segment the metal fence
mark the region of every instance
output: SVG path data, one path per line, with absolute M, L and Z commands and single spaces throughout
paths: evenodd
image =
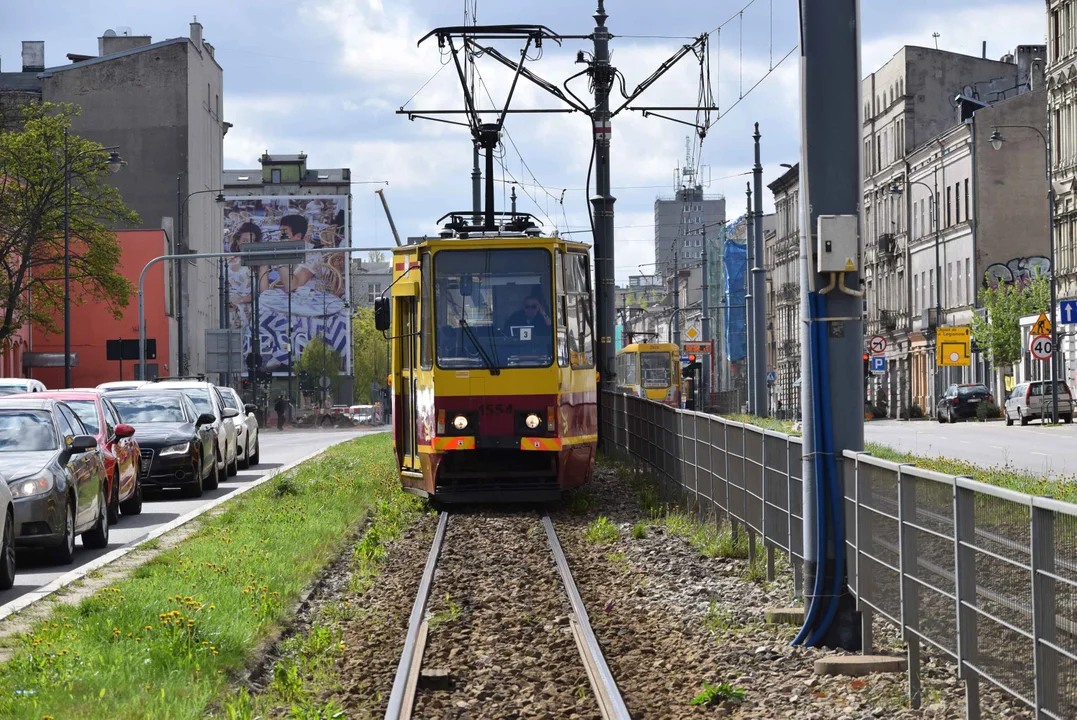
M 862 614 L 865 652 L 870 652 L 872 617 L 875 613 L 896 626 L 907 643 L 910 697 L 914 707 L 920 704 L 920 642 L 927 643 L 953 659 L 966 686 L 968 719 L 980 718 L 979 683 L 984 679 L 1035 710 L 1036 718 L 1077 718 L 1077 505 L 1010 491 L 975 481 L 881 460 L 868 454 L 847 452 L 842 462 L 846 516 L 848 583 Z M 630 396 L 602 393 L 602 451 L 631 462 L 653 478 L 667 498 L 675 498 L 702 514 L 715 513 L 747 531 L 753 558 L 760 539 L 766 552 L 768 576 L 774 577 L 774 550 L 782 550 L 790 559 L 799 593 L 802 554 L 801 439 L 706 414 L 680 410 Z

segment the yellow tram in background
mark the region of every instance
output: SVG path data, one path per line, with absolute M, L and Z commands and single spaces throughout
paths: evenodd
M 390 295 L 376 303 L 376 324 L 392 342 L 393 442 L 404 490 L 444 502 L 545 501 L 558 499 L 562 491 L 585 483 L 592 477 L 597 441 L 597 399 L 589 245 L 542 236 L 532 223 L 513 215 L 513 221 L 491 232 L 459 232 L 448 228 L 438 236 L 394 249 Z
M 616 355 L 618 386 L 622 391 L 637 397 L 648 399 L 676 407 L 680 406 L 681 390 L 680 352 L 677 345 L 669 343 L 657 343 L 651 344 L 633 343 L 622 348 Z

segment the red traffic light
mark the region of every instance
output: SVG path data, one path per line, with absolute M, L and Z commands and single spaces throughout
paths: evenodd
M 696 361 L 696 357 L 693 353 L 692 355 L 689 355 L 689 360 L 690 362 L 694 362 Z
M 863 358 L 864 362 L 868 362 L 870 358 L 870 357 L 868 353 L 864 353 Z

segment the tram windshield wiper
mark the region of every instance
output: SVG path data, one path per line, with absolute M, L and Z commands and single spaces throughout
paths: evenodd
M 470 325 L 462 317 L 460 320 L 460 326 L 479 352 L 485 363 L 491 375 L 499 375 L 500 371 L 495 362 L 491 360 L 483 347 L 475 335 Z

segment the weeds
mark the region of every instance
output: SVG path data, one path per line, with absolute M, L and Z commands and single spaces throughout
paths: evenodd
M 428 621 L 429 629 L 433 631 L 442 626 L 455 621 L 461 616 L 461 609 L 459 605 L 453 601 L 447 592 L 445 599 L 446 608 L 433 614 Z
M 719 634 L 738 626 L 739 624 L 732 614 L 728 613 L 720 604 L 715 601 L 711 601 L 704 619 L 704 625 L 707 630 L 715 634 Z
M 748 563 L 742 576 L 742 580 L 763 586 L 767 582 L 766 561 L 766 557 L 765 553 L 757 553 L 755 557 Z
M 634 524 L 631 530 L 631 537 L 635 539 L 645 539 L 648 534 L 648 525 L 643 521 L 639 521 Z
M 140 544 L 138 547 L 139 550 L 158 550 L 161 546 L 159 538 L 153 538 Z
M 576 490 L 571 493 L 568 499 L 568 508 L 573 514 L 580 515 L 585 515 L 589 513 L 598 506 L 598 501 L 589 488 L 584 487 Z
M 600 516 L 590 523 L 585 533 L 586 538 L 590 541 L 597 544 L 606 544 L 616 541 L 619 537 L 619 529 L 605 516 Z
M 694 706 L 708 706 L 729 701 L 739 704 L 743 701 L 746 695 L 746 690 L 731 686 L 727 683 L 723 683 L 713 686 L 703 680 L 703 690 L 689 703 Z

